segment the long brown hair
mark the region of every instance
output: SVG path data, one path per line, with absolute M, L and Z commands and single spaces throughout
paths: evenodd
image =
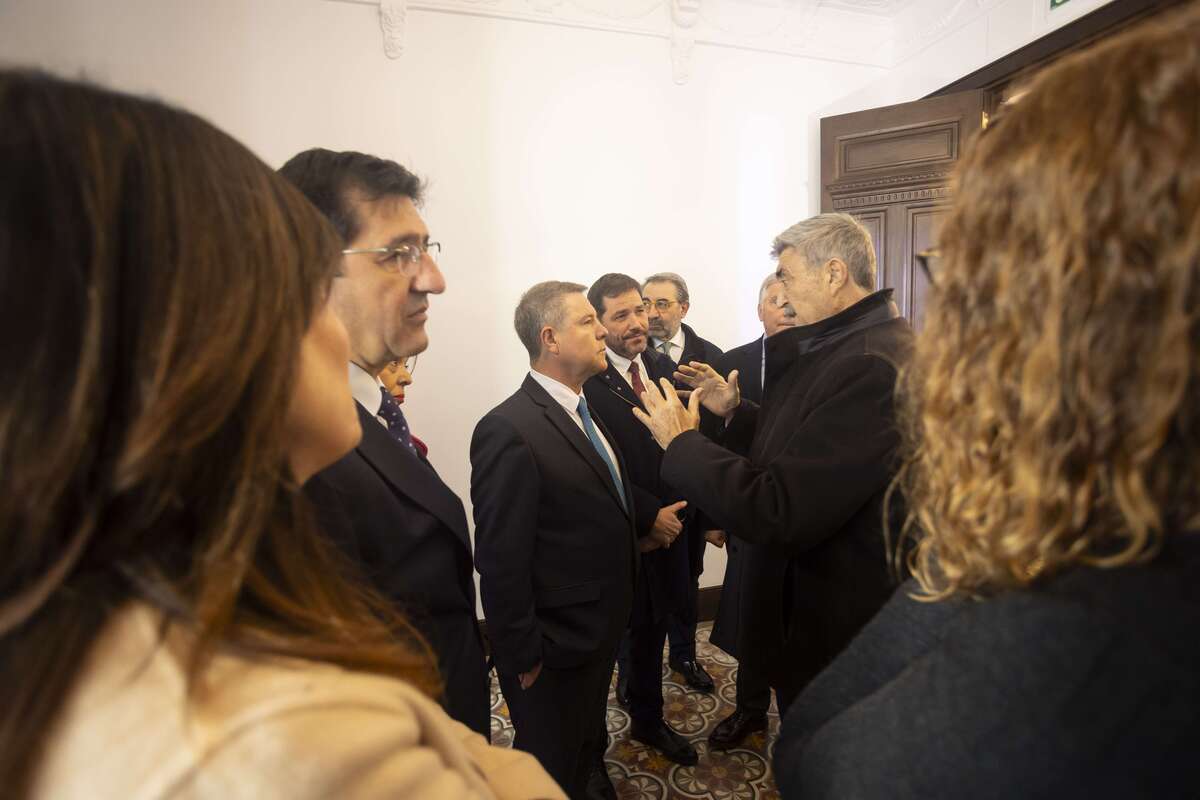
M 301 339 L 328 289 L 340 245 L 330 225 L 298 192 L 234 140 L 193 115 L 150 101 L 31 73 L 0 72 L 0 375 L 0 676 L 0 786 L 19 795 L 28 791 L 44 738 L 96 635 L 114 612 L 135 598 L 150 603 L 195 632 L 188 670 L 196 687 L 206 661 L 220 647 L 314 659 L 408 679 L 431 694 L 439 689 L 428 646 L 376 596 L 362 589 L 317 530 L 287 467 L 282 426 Z
M 899 389 L 907 459 L 898 481 L 909 506 L 907 534 L 920 536 L 911 564 L 927 596 L 936 597 L 1024 585 L 1076 564 L 1115 568 L 1153 558 L 1166 539 L 1200 523 L 1200 11 L 1194 7 L 1182 15 L 1146 25 L 1051 67 L 1032 81 L 1026 93 L 979 137 L 957 171 L 954 207 L 945 224 L 928 317 Z

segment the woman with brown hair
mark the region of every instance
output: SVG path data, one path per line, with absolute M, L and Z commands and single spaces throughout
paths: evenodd
M 198 118 L 164 105 L 34 74 L 0 71 L 0 448 L 0 786 L 5 797 L 558 797 L 562 794 L 529 756 L 495 748 L 447 717 L 430 697 L 439 687 L 428 649 L 409 625 L 363 588 L 323 541 L 297 489 L 308 477 L 353 447 L 360 434 L 345 371 L 349 351 L 344 330 L 325 303 L 341 247 L 321 214 L 246 149 Z
M 812 683 L 787 716 L 774 758 L 778 783 L 787 797 L 1193 797 L 1200 786 L 1200 385 L 1200 8 L 1185 14 L 1149 24 L 1047 69 L 976 143 L 959 168 L 954 207 L 942 231 L 928 316 L 899 392 L 908 458 L 897 482 L 909 509 L 903 536 L 914 576 L 838 659 Z

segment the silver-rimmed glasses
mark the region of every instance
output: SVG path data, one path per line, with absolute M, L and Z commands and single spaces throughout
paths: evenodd
M 440 242 L 430 241 L 423 246 L 409 243 L 405 243 L 392 247 L 346 249 L 342 250 L 342 255 L 372 254 L 377 256 L 376 263 L 387 271 L 400 273 L 413 278 L 418 272 L 423 256 L 427 255 L 436 262 L 440 255 L 441 247 Z

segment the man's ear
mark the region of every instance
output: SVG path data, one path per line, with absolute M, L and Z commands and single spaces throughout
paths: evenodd
M 690 306 L 688 302 L 680 302 L 681 312 L 681 320 L 685 318 Z
M 554 329 L 549 326 L 544 326 L 539 333 L 539 338 L 542 353 L 553 353 L 557 355 L 559 352 L 559 347 Z
M 843 261 L 837 258 L 833 258 L 826 262 L 826 267 L 828 286 L 831 295 L 837 294 L 849 279 L 848 267 Z

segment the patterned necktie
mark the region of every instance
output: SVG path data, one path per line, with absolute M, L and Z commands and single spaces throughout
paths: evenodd
M 636 396 L 640 399 L 642 394 L 647 390 L 641 378 L 639 364 L 636 360 L 631 362 L 629 370 L 631 384 Z
M 671 359 L 671 341 L 662 341 L 658 347 L 658 349 L 661 353 Z
M 382 402 L 378 415 L 386 421 L 389 434 L 397 441 L 417 456 L 417 450 L 413 443 L 408 425 L 400 406 L 385 387 L 381 386 Z
M 581 418 L 585 432 L 594 448 L 608 469 L 615 485 L 623 509 L 627 510 L 624 494 L 623 485 L 616 467 L 609 455 L 594 425 L 588 409 L 586 399 L 581 395 L 577 408 Z

